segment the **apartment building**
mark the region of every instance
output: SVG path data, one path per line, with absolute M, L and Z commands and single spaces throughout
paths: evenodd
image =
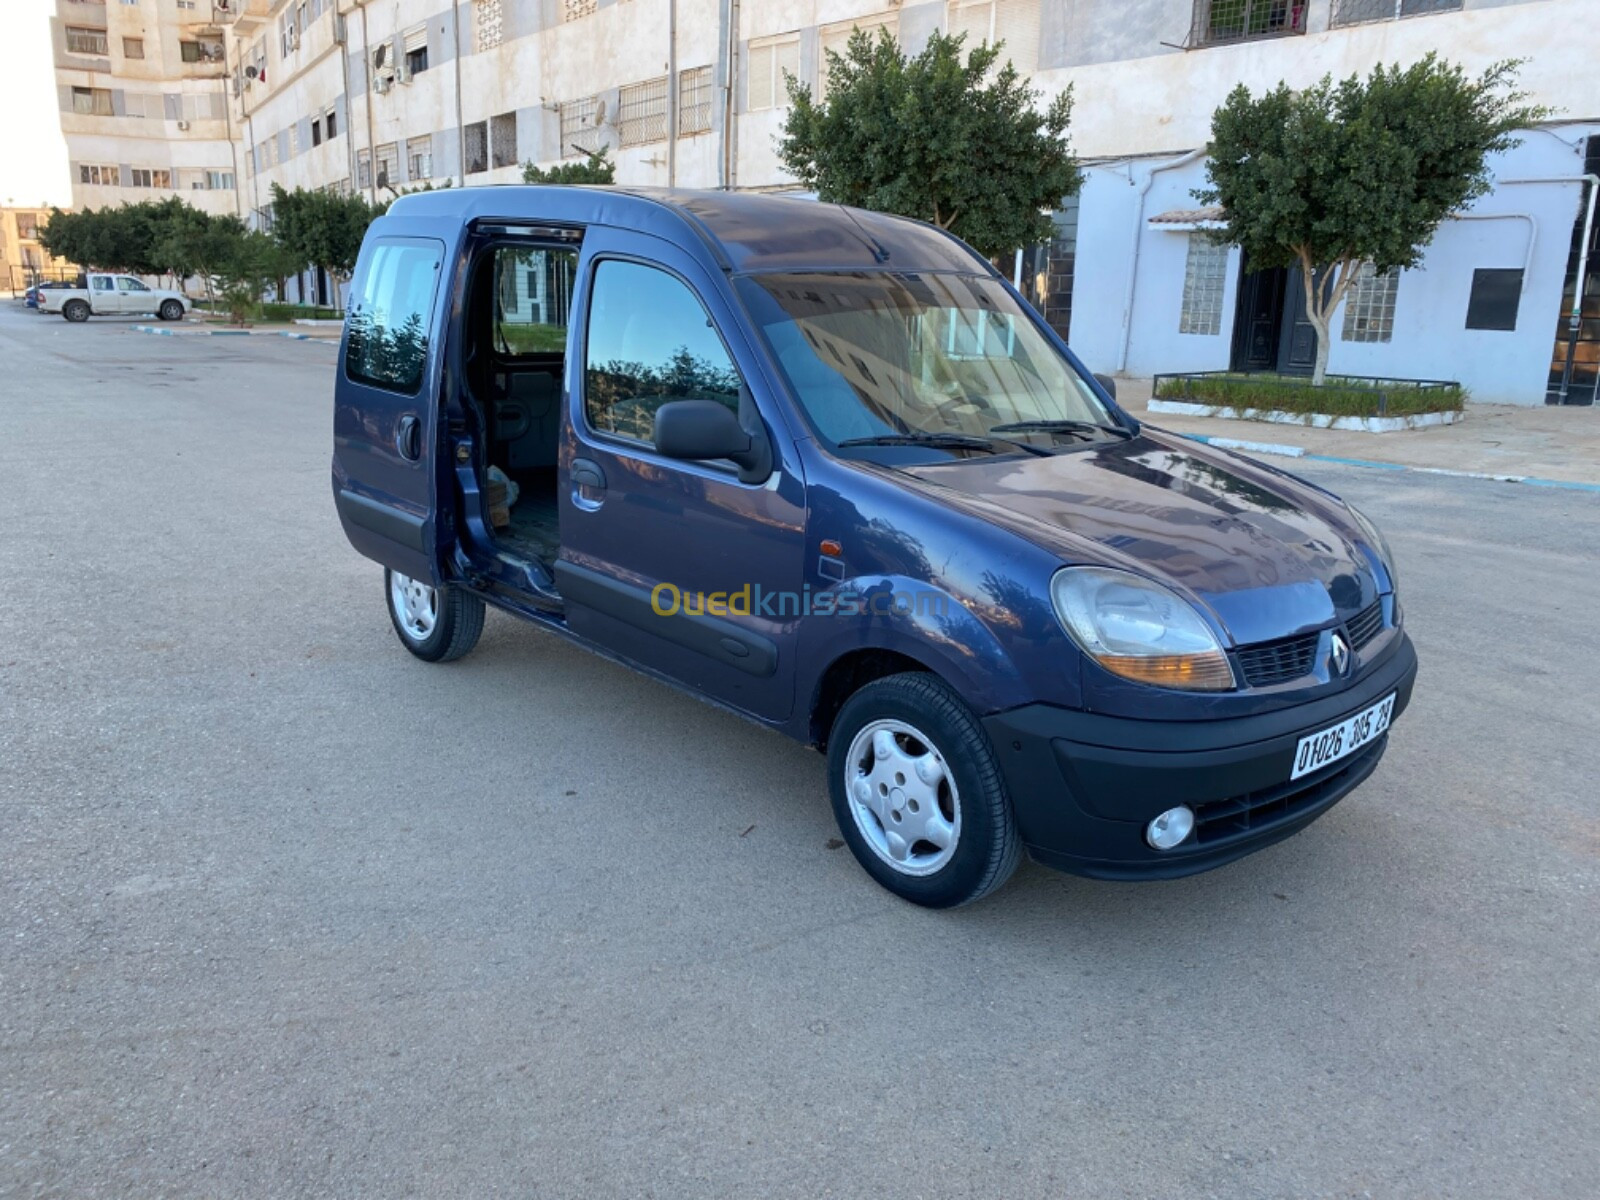
M 240 212 L 235 141 L 225 86 L 225 39 L 217 16 L 228 9 L 230 0 L 58 0 L 51 28 L 61 127 L 67 143 L 75 208 L 104 207 L 177 193 L 210 212 Z
M 51 255 L 38 240 L 38 230 L 48 222 L 49 208 L 17 207 L 0 207 L 0 289 L 16 293 L 43 279 L 68 279 L 75 273 L 73 266 L 64 259 Z
M 1307 83 L 1437 51 L 1475 73 L 1502 57 L 1525 57 L 1524 85 L 1559 116 L 1495 162 L 1496 190 L 1442 229 L 1419 269 L 1363 281 L 1336 321 L 1332 371 L 1465 380 L 1479 399 L 1538 404 L 1565 355 L 1583 212 L 1600 140 L 1600 95 L 1588 84 L 1599 39 L 1594 0 L 234 0 L 60 0 L 61 11 L 200 8 L 222 36 L 238 209 L 269 225 L 272 184 L 356 190 L 378 200 L 414 187 L 518 182 L 525 162 L 549 166 L 606 146 L 624 183 L 787 191 L 774 146 L 788 106 L 785 76 L 824 92 L 827 50 L 841 48 L 853 28 L 884 29 L 912 51 L 939 28 L 997 41 L 1047 98 L 1072 85 L 1077 98 L 1072 141 L 1086 163 L 1086 185 L 1055 214 L 1055 238 L 1007 263 L 1038 307 L 1095 370 L 1132 373 L 1235 368 L 1308 370 L 1314 343 L 1292 272 L 1258 272 L 1204 235 L 1217 217 L 1196 207 L 1211 113 L 1235 84 Z M 1594 254 L 1582 294 L 1593 297 L 1573 349 L 1578 392 L 1592 396 L 1600 352 L 1600 253 Z M 93 120 L 76 106 L 110 103 L 63 94 L 63 122 Z M 296 296 L 326 301 L 327 281 L 308 278 L 293 286 Z

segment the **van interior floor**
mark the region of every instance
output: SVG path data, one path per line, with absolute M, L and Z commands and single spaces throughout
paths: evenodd
M 496 530 L 497 538 L 505 548 L 519 555 L 536 559 L 548 569 L 555 563 L 559 550 L 559 537 L 556 469 L 520 470 L 514 477 L 521 490 L 517 501 L 510 509 L 510 524 Z

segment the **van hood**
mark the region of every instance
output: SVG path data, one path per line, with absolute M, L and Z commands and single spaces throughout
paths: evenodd
M 1378 581 L 1358 542 L 1363 535 L 1338 501 L 1301 480 L 1148 427 L 1133 439 L 1109 441 L 1049 456 L 974 458 L 897 468 L 914 486 L 1061 555 L 1064 562 L 1120 566 L 1188 590 L 1209 606 L 1236 645 L 1289 636 L 1351 617 L 1378 598 Z

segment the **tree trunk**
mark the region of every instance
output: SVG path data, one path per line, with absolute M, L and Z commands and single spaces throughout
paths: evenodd
M 1317 344 L 1312 377 L 1312 386 L 1322 386 L 1325 380 L 1329 355 L 1329 334 L 1327 320 L 1317 314 L 1308 312 L 1308 316 L 1316 332 Z
M 1325 381 L 1330 351 L 1330 336 L 1329 327 L 1332 316 L 1342 302 L 1359 266 L 1358 261 L 1348 255 L 1329 265 L 1320 281 L 1316 275 L 1316 266 L 1305 249 L 1297 250 L 1301 269 L 1308 317 L 1317 335 L 1317 346 L 1312 377 L 1312 386 L 1322 386 Z

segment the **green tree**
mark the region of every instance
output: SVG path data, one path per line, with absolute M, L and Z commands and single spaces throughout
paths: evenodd
M 284 250 L 273 237 L 261 231 L 241 231 L 228 243 L 226 253 L 217 264 L 215 272 L 221 300 L 235 324 L 243 324 L 256 309 L 267 287 L 280 284 L 284 277 L 300 269 L 301 264 Z
M 608 157 L 608 149 L 604 147 L 589 153 L 583 162 L 563 163 L 548 169 L 541 169 L 531 161 L 523 164 L 523 181 L 528 184 L 605 185 L 615 183 L 615 165 Z
M 1217 237 L 1240 246 L 1252 269 L 1298 266 L 1303 276 L 1308 316 L 1319 338 L 1312 382 L 1320 385 L 1326 377 L 1330 322 L 1364 262 L 1380 273 L 1415 266 L 1441 221 L 1490 189 L 1487 155 L 1511 146 L 1515 133 L 1550 115 L 1547 109 L 1525 104 L 1526 95 L 1514 89 L 1517 61 L 1496 63 L 1475 80 L 1431 53 L 1409 68 L 1376 66 L 1366 80 L 1354 75 L 1336 84 L 1328 77 L 1299 92 L 1282 83 L 1257 99 L 1241 84 L 1214 113 L 1207 176 L 1210 186 L 1194 193 L 1202 202 L 1222 205 L 1226 227 Z
M 339 284 L 348 280 L 353 272 L 367 228 L 385 209 L 386 205 L 371 206 L 360 194 L 339 195 L 330 192 L 296 189 L 291 192 L 273 184 L 273 237 L 286 254 L 301 266 L 308 265 L 322 268 L 334 283 L 334 293 L 337 301 Z
M 921 53 L 909 58 L 882 29 L 875 40 L 857 29 L 843 54 L 827 52 L 827 98 L 817 103 L 801 80 L 786 77 L 791 105 L 778 150 L 785 168 L 823 200 L 921 218 L 953 232 L 991 258 L 1051 237 L 1049 211 L 1078 191 L 1082 176 L 1067 137 L 1072 107 L 1070 88 L 1039 111 L 1038 95 L 1008 62 L 998 68 L 1004 44 L 979 45 L 963 58 L 963 37 L 934 33 Z

